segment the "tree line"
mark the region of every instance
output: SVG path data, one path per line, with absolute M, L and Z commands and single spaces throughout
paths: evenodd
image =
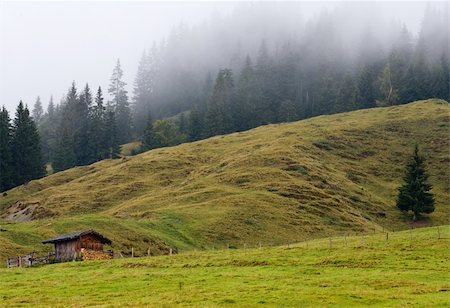
M 45 164 L 42 155 L 39 136 L 36 125 L 30 115 L 28 108 L 20 101 L 16 111 L 15 117 L 12 122 L 8 112 L 4 106 L 0 111 L 0 192 L 25 183 L 31 180 L 42 177 L 46 174 Z

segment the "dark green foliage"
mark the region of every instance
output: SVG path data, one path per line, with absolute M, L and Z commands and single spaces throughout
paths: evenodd
M 39 178 L 45 175 L 45 165 L 43 160 L 39 135 L 35 124 L 30 116 L 28 108 L 20 102 L 17 108 L 12 131 L 12 145 L 13 165 L 14 169 L 13 176 L 14 185 L 21 185 L 31 180 Z
M 87 83 L 83 91 L 76 102 L 75 108 L 73 116 L 76 122 L 75 123 L 73 135 L 74 145 L 74 150 L 76 158 L 76 165 L 84 165 L 91 162 L 90 155 L 90 150 L 88 145 L 89 121 L 89 110 L 92 104 L 92 95 L 89 87 Z
M 115 115 L 113 111 L 107 111 L 106 117 L 106 121 L 105 123 L 107 135 L 106 134 L 105 149 L 105 157 L 103 158 L 108 158 L 112 159 L 117 158 L 120 156 L 120 145 L 118 141 L 117 130 Z
M 203 116 L 196 105 L 195 104 L 189 115 L 188 132 L 189 140 L 194 141 L 201 139 L 203 136 L 204 127 Z
M 171 121 L 167 120 L 158 120 L 153 124 L 153 128 L 156 144 L 160 147 L 173 146 L 185 142 L 187 138 L 184 134 L 181 133 L 177 125 Z
M 147 120 L 145 129 L 143 134 L 142 143 L 142 150 L 145 151 L 155 148 L 160 147 L 160 145 L 156 137 L 154 130 L 153 122 L 152 117 L 150 111 L 147 116 Z
M 13 160 L 11 148 L 12 129 L 8 112 L 4 106 L 0 112 L 0 192 L 7 190 L 13 186 Z
M 225 134 L 231 132 L 233 129 L 231 113 L 231 106 L 233 90 L 233 79 L 231 70 L 227 69 L 223 69 L 219 71 L 211 98 L 208 106 L 207 117 L 207 133 L 211 136 L 221 134 Z
M 58 141 L 58 112 L 56 112 L 52 96 L 47 109 L 47 114 L 44 114 L 38 126 L 38 129 L 41 141 L 42 150 L 45 162 L 49 162 L 53 160 L 54 153 L 56 149 Z
M 108 157 L 108 152 L 106 144 L 107 142 L 106 117 L 106 109 L 103 103 L 103 99 L 101 87 L 99 87 L 95 99 L 95 104 L 90 107 L 89 113 L 88 136 L 88 148 L 89 162 L 94 162 L 102 159 Z
M 295 105 L 292 101 L 288 100 L 284 101 L 280 104 L 278 115 L 278 118 L 280 122 L 289 122 L 298 119 Z
M 414 216 L 412 217 L 415 221 L 421 213 L 432 213 L 434 210 L 434 199 L 433 195 L 430 191 L 432 188 L 428 181 L 428 176 L 425 169 L 425 161 L 423 157 L 419 155 L 418 145 L 416 145 L 412 156 L 406 167 L 404 183 L 399 189 L 397 201 L 397 206 L 400 210 L 405 212 L 412 211 Z
M 127 92 L 125 89 L 126 83 L 122 80 L 123 76 L 123 71 L 119 60 L 117 60 L 117 63 L 110 80 L 110 85 L 108 91 L 113 98 L 109 105 L 109 109 L 113 110 L 115 112 L 115 116 L 117 129 L 117 139 L 119 144 L 128 143 L 131 139 L 131 132 L 132 128 L 131 111 L 129 105 Z
M 67 128 L 63 128 L 63 130 L 58 143 L 53 160 L 52 165 L 54 172 L 62 171 L 70 168 L 76 165 L 76 156 L 74 152 L 74 146 L 72 137 L 69 133 Z
M 40 124 L 43 114 L 43 109 L 41 101 L 39 96 L 38 96 L 34 105 L 32 112 L 32 117 L 36 124 Z

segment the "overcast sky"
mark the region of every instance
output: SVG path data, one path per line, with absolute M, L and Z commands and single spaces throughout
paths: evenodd
M 150 47 L 153 41 L 158 41 L 169 33 L 172 26 L 178 23 L 197 24 L 212 16 L 213 12 L 226 15 L 239 3 L 233 2 L 50 2 L 30 2 L 0 1 L 0 105 L 5 105 L 11 112 L 21 99 L 31 107 L 34 103 L 36 96 L 40 96 L 46 106 L 51 94 L 58 103 L 74 79 L 80 89 L 87 81 L 93 89 L 100 85 L 106 91 L 109 79 L 117 58 L 121 60 L 129 92 L 131 90 L 138 61 L 144 49 Z M 414 2 L 407 5 L 403 2 L 397 5 L 398 10 L 394 10 L 400 20 L 405 21 L 412 30 L 417 30 L 425 3 Z M 336 2 L 330 3 L 310 4 L 310 15 L 320 8 L 336 6 Z

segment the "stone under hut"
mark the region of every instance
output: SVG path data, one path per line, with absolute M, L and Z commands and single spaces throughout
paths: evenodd
M 55 258 L 60 261 L 75 260 L 87 260 L 108 259 L 112 258 L 112 252 L 103 250 L 104 244 L 111 245 L 111 240 L 110 240 L 94 230 L 88 230 L 86 231 L 81 231 L 63 234 L 51 239 L 41 242 L 45 244 L 54 244 L 54 248 Z

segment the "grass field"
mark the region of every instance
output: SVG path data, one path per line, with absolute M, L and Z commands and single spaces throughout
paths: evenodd
M 181 251 L 223 246 L 228 243 L 237 247 L 260 243 L 275 245 L 301 241 L 309 238 L 343 234 L 347 232 L 360 233 L 386 229 L 408 229 L 411 224 L 411 218 L 400 213 L 395 206 L 397 188 L 401 183 L 406 162 L 416 142 L 427 159 L 427 166 L 436 199 L 436 211 L 419 222 L 416 226 L 447 224 L 449 207 L 449 120 L 450 108 L 447 102 L 433 99 L 399 106 L 363 110 L 333 115 L 322 116 L 292 123 L 268 125 L 245 132 L 215 137 L 174 147 L 153 150 L 136 156 L 104 161 L 54 174 L 8 191 L 0 199 L 0 259 L 34 250 L 43 251 L 52 248 L 41 245 L 40 241 L 61 233 L 93 228 L 113 240 L 113 248 L 128 254 L 132 246 L 139 255 L 145 252 L 149 246 L 162 253 L 172 246 Z M 134 144 L 129 144 L 123 150 L 129 150 Z
M 446 307 L 450 306 L 449 252 L 450 227 L 440 226 L 441 239 L 438 239 L 437 227 L 390 233 L 387 242 L 385 233 L 348 237 L 346 246 L 343 238 L 333 238 L 331 249 L 327 238 L 285 246 L 268 248 L 234 249 L 183 253 L 171 256 L 127 258 L 104 261 L 73 262 L 30 268 L 0 269 L 0 307 L 29 306 L 77 307 L 84 306 L 141 306 L 164 307 L 182 306 L 209 307 L 232 305 L 243 307 L 263 306 L 326 307 L 342 307 L 374 305 L 388 307 Z

